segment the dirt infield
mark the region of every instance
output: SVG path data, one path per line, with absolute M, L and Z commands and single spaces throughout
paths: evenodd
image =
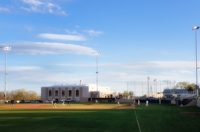
M 132 109 L 136 107 L 132 105 L 127 106 L 121 105 L 123 106 L 117 106 L 113 104 L 113 105 L 96 104 L 88 104 L 84 105 L 72 104 L 69 106 L 67 106 L 67 103 L 64 107 L 62 104 L 58 104 L 57 103 L 56 108 L 53 107 L 52 104 L 14 104 L 14 106 L 11 105 L 13 104 L 3 104 L 5 105 L 0 105 L 0 108 L 5 108 L 20 109 Z

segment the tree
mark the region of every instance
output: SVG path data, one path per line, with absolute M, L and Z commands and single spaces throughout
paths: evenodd
M 32 91 L 28 91 L 26 94 L 26 100 L 30 100 L 39 99 L 40 98 L 36 92 Z
M 181 82 L 177 83 L 178 84 L 174 87 L 177 88 L 181 88 L 186 89 L 189 84 L 189 82 Z
M 24 89 L 18 89 L 16 90 L 12 90 L 11 92 L 7 91 L 7 100 L 31 100 L 40 99 L 39 95 L 34 91 L 27 91 Z M 3 92 L 0 92 L 0 100 L 2 98 L 3 99 L 3 98 L 2 96 L 1 98 L 1 93 L 2 95 L 3 96 Z
M 0 100 L 3 100 L 4 98 L 4 92 L 0 92 Z
M 187 90 L 190 92 L 194 91 L 195 89 L 195 84 L 193 83 L 194 84 L 190 84 L 187 86 Z
M 132 100 L 134 97 L 134 92 L 133 91 L 129 91 L 129 95 Z
M 129 95 L 128 91 L 124 91 L 123 96 L 124 97 L 128 98 Z
M 174 87 L 177 88 L 182 88 L 188 90 L 186 91 L 190 91 L 190 92 L 195 90 L 195 84 L 193 83 L 190 84 L 189 82 L 181 82 L 177 83 L 178 84 Z
M 14 93 L 14 100 L 25 100 L 26 95 L 26 91 L 23 89 L 17 89 L 19 90 L 15 90 Z

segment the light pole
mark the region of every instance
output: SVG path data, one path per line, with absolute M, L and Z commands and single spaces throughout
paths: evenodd
M 148 87 L 148 98 L 149 96 L 149 83 L 150 77 L 147 77 Z
M 155 78 L 154 81 L 154 92 L 156 96 L 157 99 L 157 83 Z
M 128 81 L 127 83 L 127 92 L 128 94 Z M 128 99 L 128 95 L 127 94 L 127 99 Z
M 195 30 L 195 43 L 196 47 L 195 45 L 196 51 L 196 94 L 198 99 L 198 75 L 197 71 L 198 69 L 197 64 L 198 66 L 197 61 L 198 56 L 197 49 L 198 48 L 197 41 L 197 29 L 199 29 L 199 26 L 195 26 L 191 29 L 194 30 Z
M 2 48 L 0 49 L 5 51 L 5 78 L 4 91 L 4 104 L 6 101 L 6 92 L 7 78 L 7 68 L 6 66 L 7 62 L 6 64 L 7 55 L 7 51 L 11 49 L 11 47 L 7 46 L 3 47 L 0 47 Z
M 142 97 L 143 95 L 143 82 L 139 82 L 142 84 Z
M 99 98 L 98 85 L 98 55 L 102 54 L 99 52 L 95 52 L 94 55 L 96 55 L 96 83 L 97 91 L 96 95 L 97 93 L 97 98 Z

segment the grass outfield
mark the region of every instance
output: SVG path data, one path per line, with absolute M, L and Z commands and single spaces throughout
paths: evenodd
M 16 108 L 9 108 L 3 107 L 7 105 L 0 105 L 0 131 L 3 132 L 49 132 L 53 131 L 64 132 L 68 131 L 71 132 L 141 132 L 160 132 L 200 132 L 200 108 L 196 107 L 179 107 L 171 105 L 165 104 L 160 105 L 158 104 L 149 104 L 149 107 L 146 107 L 142 102 L 141 106 L 134 108 L 136 109 L 131 108 L 117 109 L 118 108 L 102 109 L 67 109 L 70 108 L 66 106 L 66 109 L 59 109 L 62 108 L 61 104 L 57 105 L 57 108 L 52 108 L 50 104 L 44 104 L 50 107 L 48 109 Z M 113 106 L 116 104 L 99 104 L 105 107 Z M 76 106 L 86 106 L 91 104 L 76 104 Z M 122 104 L 125 106 L 127 104 Z M 74 104 L 70 104 L 73 106 Z

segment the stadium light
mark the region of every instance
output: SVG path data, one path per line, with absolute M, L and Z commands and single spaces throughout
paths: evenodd
M 97 90 L 96 95 L 97 93 L 97 98 L 99 98 L 98 84 L 98 55 L 102 54 L 100 52 L 96 52 L 92 54 L 96 55 L 96 84 Z
M 4 91 L 4 103 L 6 103 L 6 92 L 7 78 L 7 70 L 6 63 L 7 55 L 7 51 L 11 49 L 11 47 L 7 46 L 3 46 L 5 47 L 1 47 L 0 49 L 5 51 L 5 78 Z
M 197 31 L 199 28 L 199 26 L 195 26 L 191 29 L 194 30 L 195 30 L 195 43 L 196 47 L 195 45 L 196 51 L 196 95 L 198 99 L 198 88 L 199 90 L 198 83 L 198 72 L 197 69 L 198 71 L 198 66 L 197 62 L 198 54 L 197 56 L 198 52 L 197 54 L 198 50 L 197 52 L 198 47 L 197 40 Z
M 139 82 L 142 84 L 142 97 L 143 95 L 143 82 Z
M 148 98 L 149 96 L 149 83 L 150 77 L 148 75 L 147 79 L 148 85 Z

